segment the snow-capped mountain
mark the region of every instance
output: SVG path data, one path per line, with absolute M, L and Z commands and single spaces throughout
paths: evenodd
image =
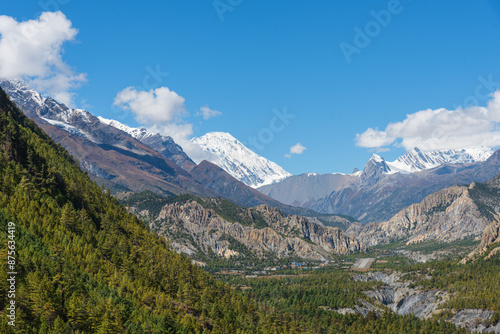
M 175 162 L 178 165 L 188 170 L 195 166 L 195 164 L 183 150 L 170 136 L 164 136 L 158 133 L 149 132 L 145 127 L 137 128 L 131 127 L 114 120 L 104 118 L 100 116 L 97 118 L 103 123 L 114 127 L 129 134 L 129 135 L 147 145 L 164 156 Z
M 0 80 L 0 86 L 23 112 L 27 116 L 33 120 L 55 141 L 60 144 L 79 161 L 81 168 L 99 179 L 96 181 L 119 192 L 150 190 L 165 194 L 193 193 L 203 195 L 213 196 L 215 193 L 194 179 L 190 174 L 166 155 L 185 154 L 178 145 L 159 135 L 143 136 L 147 140 L 160 139 L 156 142 L 162 147 L 154 148 L 122 130 L 107 124 L 85 110 L 69 108 L 50 97 L 44 97 L 22 80 Z M 172 152 L 167 150 L 172 147 Z M 167 143 L 172 145 L 162 145 Z
M 80 167 L 89 173 L 96 182 L 115 193 L 136 192 L 149 190 L 162 195 L 183 194 L 193 194 L 201 196 L 226 198 L 237 204 L 248 207 L 265 204 L 271 207 L 277 207 L 287 213 L 294 214 L 311 215 L 311 211 L 307 209 L 290 207 L 262 194 L 234 178 L 220 167 L 208 161 L 196 165 L 170 137 L 150 132 L 145 129 L 132 128 L 115 121 L 99 118 L 84 110 L 70 108 L 49 97 L 44 97 L 20 80 L 0 80 L 0 86 L 23 113 L 30 118 L 48 135 L 56 142 L 61 145 L 80 163 Z
M 412 173 L 436 167 L 446 163 L 468 163 L 485 161 L 493 154 L 494 150 L 490 148 L 483 147 L 467 148 L 463 149 L 443 150 L 425 152 L 415 147 L 415 148 L 403 155 L 393 162 L 387 162 L 391 173 L 395 172 Z
M 213 158 L 209 158 L 211 162 L 219 166 L 231 175 L 249 186 L 255 188 L 280 181 L 291 175 L 278 165 L 255 153 L 246 147 L 238 140 L 228 133 L 220 132 L 212 132 L 200 137 L 193 138 L 192 141 L 200 146 L 204 151 L 212 153 Z
M 360 175 L 362 182 L 366 184 L 370 183 L 370 184 L 378 182 L 382 178 L 383 178 L 385 174 L 391 174 L 391 170 L 387 162 L 383 158 L 376 154 L 372 154 L 371 158 L 369 160 L 364 167 L 363 171 Z
M 10 97 L 18 106 L 22 106 L 31 112 L 35 113 L 40 117 L 51 120 L 69 124 L 73 118 L 80 118 L 88 124 L 92 115 L 85 110 L 68 108 L 67 106 L 56 101 L 50 97 L 44 97 L 38 92 L 34 90 L 25 82 L 19 79 L 6 80 L 0 79 L 0 85 Z
M 93 142 L 98 143 L 100 139 L 93 136 L 92 131 L 88 132 L 88 124 L 92 123 L 94 116 L 88 112 L 82 109 L 77 109 L 69 108 L 65 105 L 56 101 L 50 97 L 44 97 L 38 92 L 34 90 L 25 82 L 19 79 L 4 80 L 0 78 L 0 86 L 21 109 L 31 118 L 38 117 L 49 124 L 54 125 L 68 132 L 76 134 Z

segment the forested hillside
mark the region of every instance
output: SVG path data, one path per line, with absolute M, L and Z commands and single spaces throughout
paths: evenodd
M 200 333 L 204 331 L 216 333 L 257 333 L 272 325 L 278 315 L 258 310 L 256 304 L 243 297 L 239 297 L 227 286 L 213 279 L 202 270 L 190 264 L 188 259 L 171 251 L 165 239 L 149 232 L 145 225 L 96 185 L 79 169 L 76 161 L 60 146 L 55 143 L 12 104 L 6 94 L 0 90 L 0 224 L 1 254 L 0 287 L 1 333 L 174 333 Z M 14 223 L 16 284 L 15 289 L 16 316 L 15 327 L 7 324 L 8 291 L 10 287 L 7 281 L 7 222 Z M 282 327 L 281 332 L 294 332 Z
M 307 290 L 300 288 L 291 294 L 277 286 L 270 287 L 269 296 L 273 295 L 272 300 L 262 295 L 241 294 L 189 263 L 187 258 L 171 251 L 165 239 L 148 230 L 146 226 L 101 188 L 91 182 L 87 175 L 79 170 L 78 164 L 63 148 L 54 142 L 12 104 L 6 94 L 0 90 L 0 236 L 1 240 L 0 301 L 0 333 L 30 333 L 51 334 L 74 333 L 331 333 L 339 332 L 360 333 L 388 333 L 396 331 L 435 333 L 456 332 L 454 325 L 418 320 L 389 313 L 380 318 L 374 316 L 348 315 L 344 316 L 320 310 L 313 296 L 323 291 L 316 282 Z M 332 298 L 330 303 L 350 304 L 359 294 L 359 287 L 353 286 L 343 279 L 333 286 L 335 293 L 324 295 Z M 7 308 L 15 301 L 15 313 Z M 15 285 L 6 281 L 15 275 Z M 14 314 L 15 320 L 6 316 Z

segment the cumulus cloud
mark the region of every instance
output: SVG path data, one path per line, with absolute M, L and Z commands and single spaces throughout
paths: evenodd
M 63 43 L 73 41 L 78 32 L 62 12 L 44 12 L 36 19 L 20 22 L 13 18 L 5 15 L 0 15 L 0 77 L 7 79 L 21 78 L 29 82 L 34 88 L 50 95 L 62 102 L 71 105 L 73 95 L 70 90 L 79 87 L 86 79 L 86 75 L 74 72 L 62 59 L 63 49 Z
M 379 148 L 390 145 L 403 147 L 407 150 L 417 147 L 424 150 L 459 149 L 459 148 L 479 146 L 495 147 L 500 145 L 500 91 L 496 91 L 492 96 L 486 107 L 475 106 L 450 110 L 444 108 L 423 110 L 407 115 L 402 122 L 389 123 L 383 131 L 370 128 L 364 132 L 356 135 L 355 141 L 357 146 L 369 148 Z
M 299 155 L 303 153 L 307 148 L 302 145 L 303 144 L 298 143 L 290 147 L 289 153 L 285 154 L 286 159 L 287 158 L 289 158 L 293 155 L 291 154 L 295 154 Z
M 168 123 L 152 125 L 148 127 L 149 132 L 158 133 L 163 135 L 172 137 L 177 144 L 180 145 L 185 152 L 195 163 L 199 163 L 204 160 L 215 161 L 219 158 L 213 153 L 204 151 L 199 145 L 191 141 L 193 133 L 193 128 L 192 124 L 182 121 L 177 121 Z
M 219 111 L 210 109 L 207 104 L 207 106 L 201 107 L 199 112 L 196 114 L 199 116 L 203 116 L 203 119 L 206 120 L 210 119 L 210 118 L 222 115 L 223 114 Z
M 175 121 L 162 124 L 158 124 L 147 127 L 149 131 L 155 133 L 159 133 L 163 135 L 172 137 L 176 143 L 182 147 L 182 148 L 191 159 L 197 163 L 209 158 L 208 153 L 204 151 L 200 146 L 194 143 L 190 139 L 193 134 L 193 128 L 192 124 L 181 121 Z
M 152 89 L 148 91 L 138 91 L 132 87 L 128 87 L 118 93 L 114 100 L 114 105 L 132 111 L 135 115 L 138 122 L 148 125 L 153 125 L 159 123 L 168 123 L 181 116 L 186 112 L 184 103 L 185 99 L 167 87 L 161 87 L 156 89 Z
M 176 143 L 180 145 L 183 149 L 196 163 L 208 158 L 208 153 L 204 152 L 200 146 L 190 141 L 193 134 L 193 125 L 185 121 L 183 117 L 188 115 L 185 105 L 185 99 L 181 96 L 167 87 L 162 87 L 145 91 L 139 91 L 132 87 L 127 87 L 116 95 L 114 101 L 114 105 L 125 110 L 129 110 L 134 114 L 137 121 L 145 126 L 150 132 L 159 133 L 163 135 L 172 137 Z

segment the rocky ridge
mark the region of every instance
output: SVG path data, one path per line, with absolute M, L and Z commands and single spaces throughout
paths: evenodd
M 480 236 L 490 221 L 488 215 L 482 214 L 478 205 L 473 199 L 480 190 L 476 189 L 476 182 L 468 186 L 454 186 L 440 191 L 427 197 L 421 202 L 402 210 L 387 222 L 366 224 L 361 231 L 350 231 L 369 246 L 388 243 L 400 240 L 406 240 L 408 244 L 432 240 L 444 242 L 450 242 L 464 238 Z
M 453 186 L 442 190 L 428 196 L 419 203 L 411 205 L 399 212 L 387 221 L 380 223 L 370 223 L 360 229 L 359 226 L 353 226 L 346 231 L 355 237 L 368 246 L 389 243 L 395 241 L 405 241 L 407 245 L 432 240 L 439 242 L 450 242 L 466 238 L 483 239 L 478 249 L 487 249 L 489 245 L 500 241 L 500 187 L 497 176 L 486 183 L 472 183 L 468 186 L 462 185 Z M 485 253 L 478 250 L 474 253 Z
M 294 215 L 288 216 L 278 209 L 263 205 L 241 211 L 238 218 L 231 221 L 222 217 L 212 209 L 208 209 L 193 200 L 182 203 L 167 204 L 161 210 L 158 216 L 150 220 L 150 227 L 166 237 L 175 240 L 173 247 L 190 254 L 200 252 L 207 256 L 213 253 L 218 256 L 255 256 L 260 257 L 270 253 L 279 258 L 292 256 L 315 260 L 325 260 L 333 253 L 347 253 L 365 249 L 356 239 L 345 234 L 341 229 L 325 226 L 310 221 L 306 218 Z M 209 201 L 219 201 L 219 199 L 205 199 Z M 138 215 L 148 216 L 144 211 Z
M 114 127 L 127 133 L 136 139 L 147 145 L 165 157 L 171 160 L 184 169 L 189 170 L 196 165 L 183 150 L 170 136 L 165 136 L 158 133 L 153 133 L 144 128 L 136 128 L 130 127 L 115 120 L 107 119 L 99 116 L 98 119 L 103 123 Z

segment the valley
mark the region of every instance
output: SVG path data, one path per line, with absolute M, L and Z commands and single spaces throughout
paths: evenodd
M 162 245 L 166 258 L 174 258 L 203 280 L 214 278 L 212 296 L 229 290 L 237 304 L 250 299 L 259 307 L 244 314 L 254 317 L 253 328 L 271 326 L 279 332 L 309 331 L 326 334 L 333 329 L 355 333 L 375 332 L 383 327 L 393 330 L 456 333 L 471 331 L 500 332 L 500 306 L 488 291 L 496 291 L 499 275 L 498 268 L 500 195 L 498 152 L 476 150 L 459 152 L 460 162 L 424 165 L 417 171 L 401 168 L 394 173 L 394 163 L 386 164 L 382 157 L 373 156 L 363 170 L 349 175 L 342 174 L 293 176 L 284 175 L 264 186 L 279 190 L 282 182 L 289 195 L 296 194 L 317 202 L 308 192 L 321 194 L 322 186 L 338 187 L 338 192 L 347 192 L 366 209 L 363 217 L 392 217 L 387 220 L 367 223 L 344 214 L 319 213 L 314 205 L 299 206 L 299 200 L 284 204 L 255 190 L 251 181 L 239 180 L 222 168 L 208 161 L 195 164 L 172 139 L 104 119 L 99 119 L 84 111 L 71 109 L 37 95 L 22 82 L 3 83 L 26 111 L 55 140 L 82 159 L 78 164 L 73 159 L 73 173 L 82 168 L 88 176 L 101 185 L 100 192 L 121 212 L 118 221 L 76 195 L 64 195 L 77 201 L 60 208 L 62 225 L 56 228 L 61 236 L 68 232 L 74 242 L 90 242 L 99 246 L 97 255 L 84 255 L 103 257 L 102 268 L 123 266 L 135 256 L 126 252 L 143 252 L 149 247 L 128 245 L 138 232 L 127 232 L 129 228 L 120 224 L 131 219 Z M 177 283 L 167 314 L 159 312 L 158 316 L 172 319 L 156 328 L 187 328 L 194 333 L 213 329 L 219 315 L 208 311 L 209 304 L 200 305 L 193 293 L 205 284 L 185 285 L 185 278 L 177 278 L 180 283 L 164 278 L 169 285 Z M 48 320 L 51 328 L 60 328 L 67 318 L 72 327 L 93 333 L 89 324 L 76 322 L 67 312 L 74 312 L 68 305 L 62 304 L 54 311 L 61 321 Z M 5 213 L 19 218 L 22 233 L 38 233 L 34 225 L 14 211 Z M 13 115 L 27 124 L 27 119 L 4 99 L 5 120 Z M 66 193 L 59 177 L 48 174 L 43 179 L 56 179 L 45 196 L 52 196 L 58 187 Z M 229 321 L 218 322 L 219 328 L 234 328 L 249 320 L 233 318 Z M 93 320 L 109 332 L 129 326 L 120 321 L 110 324 Z M 32 169 L 32 161 L 45 161 L 35 157 L 25 161 L 6 150 L 9 162 L 18 159 Z M 111 249 L 111 243 L 98 233 L 108 233 L 121 251 Z M 131 295 L 124 295 L 140 309 L 145 302 Z M 34 173 L 31 181 L 20 182 L 21 189 L 32 189 L 26 182 L 41 182 Z M 432 185 L 421 186 L 423 179 L 434 183 L 437 190 L 420 199 L 422 195 L 432 191 Z M 89 261 L 81 270 L 91 274 L 96 270 Z M 63 251 L 44 239 L 50 253 Z M 44 316 L 35 308 L 28 311 L 34 319 Z M 22 201 L 40 198 L 29 190 Z M 159 280 L 165 269 L 154 269 L 151 273 Z M 35 326 L 45 326 L 43 321 L 24 318 Z M 62 299 L 52 300 L 42 297 L 45 303 L 62 303 Z M 64 285 L 54 286 L 63 299 Z M 452 183 L 473 180 L 482 180 L 459 186 Z M 93 278 L 104 284 L 110 284 L 109 278 Z M 69 259 L 79 257 L 68 250 L 64 252 Z M 76 225 L 64 217 L 79 217 Z M 297 181 L 309 184 L 304 188 L 292 183 Z M 119 241 L 123 232 L 132 239 Z M 108 313 L 94 310 L 93 317 Z M 402 189 L 414 195 L 407 197 L 401 194 Z M 33 122 L 29 127 L 42 133 Z M 42 167 L 41 174 L 54 168 Z M 30 307 L 40 307 L 34 299 Z M 95 224 L 88 229 L 88 218 Z M 367 197 L 375 201 L 366 206 Z M 3 140 L 9 145 L 12 136 Z M 6 189 L 13 186 L 4 180 Z M 73 294 L 71 300 L 83 298 Z M 480 276 L 471 274 L 480 269 Z
M 499 63 L 500 5 L 494 1 L 430 1 L 390 0 L 350 2 L 320 0 L 307 5 L 299 1 L 100 1 L 2 1 L 0 20 L 0 334 L 500 334 L 500 71 Z

